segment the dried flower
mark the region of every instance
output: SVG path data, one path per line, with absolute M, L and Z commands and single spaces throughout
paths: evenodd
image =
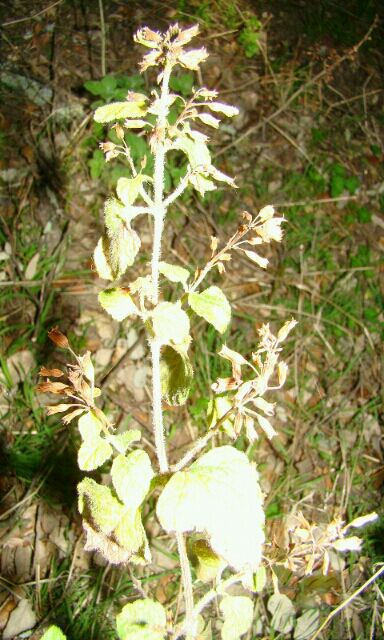
M 61 348 L 68 349 L 70 345 L 68 339 L 64 334 L 59 331 L 57 327 L 53 327 L 48 333 L 48 336 L 53 343 L 57 346 Z

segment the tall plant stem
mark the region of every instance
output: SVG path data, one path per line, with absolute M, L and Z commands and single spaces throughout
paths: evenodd
M 169 91 L 168 87 L 171 68 L 166 65 L 164 69 L 159 104 L 159 111 L 155 130 L 156 142 L 154 153 L 155 158 L 154 171 L 154 232 L 151 269 L 152 268 L 153 299 L 154 305 L 158 304 L 159 298 L 158 282 L 159 278 L 159 265 L 161 253 L 161 244 L 166 208 L 164 204 L 164 176 L 165 154 L 165 141 L 168 107 L 167 101 Z M 168 469 L 167 453 L 165 443 L 161 394 L 160 367 L 160 344 L 154 338 L 151 342 L 153 422 L 156 450 L 161 473 L 166 473 Z
M 195 636 L 193 609 L 194 611 L 193 592 L 192 579 L 189 562 L 187 554 L 185 541 L 183 533 L 176 533 L 176 537 L 179 557 L 182 575 L 183 590 L 186 610 L 185 612 L 186 616 L 185 618 L 186 640 L 194 640 Z

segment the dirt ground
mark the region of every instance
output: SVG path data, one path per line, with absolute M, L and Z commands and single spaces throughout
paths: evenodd
M 76 508 L 76 484 L 82 476 L 76 465 L 77 438 L 75 424 L 69 429 L 43 410 L 47 400 L 36 391 L 40 365 L 64 366 L 66 356 L 49 342 L 46 332 L 55 325 L 68 335 L 75 349 L 92 351 L 104 402 L 118 427 L 140 427 L 147 450 L 153 452 L 147 345 L 137 325 L 112 322 L 98 305 L 97 294 L 101 287 L 91 257 L 103 223 L 103 203 L 119 174 L 101 161 L 97 144 L 106 137 L 91 121 L 94 102 L 109 99 L 86 88 L 84 83 L 110 76 L 130 79 L 151 86 L 150 72 L 137 81 L 140 47 L 133 43 L 133 34 L 143 24 L 164 31 L 174 20 L 186 25 L 200 23 L 199 40 L 211 53 L 199 77 L 191 80 L 180 73 L 178 90 L 186 91 L 193 80 L 218 91 L 222 100 L 239 107 L 240 115 L 209 136 L 216 167 L 237 179 L 238 190 L 224 189 L 203 199 L 189 193 L 170 213 L 163 249 L 165 259 L 194 268 L 209 255 L 210 235 L 225 240 L 233 231 L 243 210 L 254 212 L 271 203 L 286 217 L 284 241 L 267 249 L 271 267 L 265 272 L 241 258 L 233 261 L 220 282 L 233 307 L 234 319 L 227 345 L 250 355 L 258 329 L 264 321 L 276 327 L 292 316 L 299 322 L 284 354 L 291 371 L 285 390 L 277 395 L 276 440 L 259 439 L 252 452 L 260 470 L 266 499 L 268 554 L 276 564 L 295 543 L 286 524 L 299 514 L 318 531 L 339 516 L 344 522 L 375 510 L 381 518 L 358 534 L 365 540 L 361 552 L 333 559 L 330 574 L 323 576 L 321 562 L 308 577 L 308 555 L 297 556 L 295 570 L 277 569 L 282 592 L 292 601 L 297 617 L 307 610 L 319 609 L 322 622 L 375 573 L 384 561 L 382 506 L 384 479 L 382 342 L 383 338 L 384 164 L 383 70 L 384 8 L 379 0 L 336 2 L 216 0 L 159 2 L 62 0 L 30 1 L 0 2 L 1 42 L 0 101 L 0 358 L 0 466 L 0 631 L 5 639 L 27 638 L 38 640 L 51 621 L 61 626 L 70 640 L 113 639 L 113 616 L 120 604 L 137 595 L 137 575 L 108 566 L 96 555 L 85 552 L 81 521 Z M 214 356 L 220 343 L 202 322 L 196 327 L 194 353 L 196 405 L 167 410 L 170 432 L 170 455 L 175 461 L 196 436 L 204 432 L 211 385 L 220 373 Z M 383 578 L 359 593 L 326 626 L 318 638 L 383 638 Z M 177 601 L 177 557 L 171 543 L 154 527 L 150 532 L 154 564 L 139 575 L 145 592 L 168 604 Z M 313 637 L 274 632 L 266 605 L 270 585 L 258 596 L 251 638 Z M 147 268 L 152 235 L 147 219 L 138 224 L 144 256 L 129 273 L 132 280 Z

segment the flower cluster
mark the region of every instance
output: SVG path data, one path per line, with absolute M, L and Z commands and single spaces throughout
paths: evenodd
M 297 323 L 293 318 L 282 326 L 276 336 L 272 333 L 268 324 L 263 325 L 259 330 L 260 341 L 257 349 L 252 355 L 250 360 L 245 359 L 242 355 L 224 345 L 218 354 L 231 362 L 232 370 L 232 376 L 228 378 L 220 378 L 212 385 L 212 389 L 217 395 L 213 404 L 211 414 L 211 429 L 220 426 L 233 438 L 237 438 L 242 427 L 245 427 L 247 437 L 251 443 L 258 437 L 255 428 L 255 420 L 270 440 L 277 434 L 268 418 L 273 416 L 275 412 L 275 404 L 267 401 L 263 397 L 268 391 L 279 389 L 284 385 L 287 376 L 288 366 L 284 361 L 279 361 L 279 356 L 283 342 Z M 251 378 L 243 379 L 243 367 L 247 367 L 252 370 Z M 270 381 L 274 376 L 278 377 L 275 382 Z
M 188 44 L 197 34 L 199 30 L 198 24 L 188 29 L 181 29 L 177 23 L 169 28 L 165 34 L 160 33 L 152 30 L 147 27 L 139 30 L 133 38 L 136 42 L 152 50 L 144 57 L 140 67 L 141 71 L 144 71 L 150 67 L 180 64 L 183 67 L 192 70 L 197 70 L 199 66 L 208 56 L 207 50 L 203 46 L 202 48 L 185 51 L 184 46 Z

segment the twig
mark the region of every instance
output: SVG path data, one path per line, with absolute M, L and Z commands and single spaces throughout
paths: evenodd
M 214 157 L 218 157 L 235 146 L 237 146 L 250 135 L 256 132 L 266 124 L 269 123 L 284 111 L 294 101 L 311 86 L 319 82 L 324 77 L 333 71 L 338 66 L 348 59 L 355 55 L 360 48 L 370 37 L 372 32 L 376 27 L 378 23 L 377 15 L 372 24 L 367 32 L 359 42 L 350 49 L 330 66 L 323 69 L 299 88 L 277 109 L 270 115 L 263 118 L 256 124 L 251 126 L 242 134 L 234 140 L 223 147 L 216 153 Z
M 31 16 L 26 17 L 13 20 L 3 23 L 2 23 L 1 27 L 11 26 L 11 25 L 28 21 L 36 18 L 42 15 L 63 2 L 63 0 L 57 0 L 57 1 L 33 15 Z
M 103 0 L 99 0 L 100 25 L 101 35 L 101 71 L 102 77 L 106 76 L 106 56 L 105 23 L 103 5 Z
M 363 585 L 352 594 L 342 603 L 331 612 L 317 630 L 310 640 L 314 640 L 319 637 L 320 633 L 325 629 L 333 618 L 346 607 L 361 593 L 371 584 L 382 574 L 384 573 L 384 565 L 382 565 L 380 569 L 375 572 Z

